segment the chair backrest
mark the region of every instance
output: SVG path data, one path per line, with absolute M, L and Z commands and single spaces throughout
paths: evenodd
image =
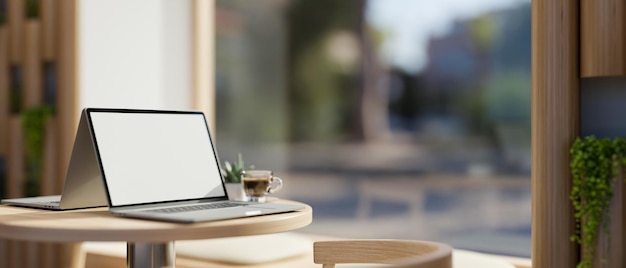
M 390 264 L 394 267 L 413 268 L 452 268 L 452 247 L 446 244 L 427 241 L 403 240 L 343 240 L 341 241 L 320 241 L 314 243 L 314 262 L 317 264 L 322 264 L 324 268 L 334 268 L 335 264 L 346 263 L 354 263 Z

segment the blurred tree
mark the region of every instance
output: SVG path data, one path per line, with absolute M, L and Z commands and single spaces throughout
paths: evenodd
M 218 139 L 222 141 L 230 141 L 238 143 L 279 142 L 287 139 L 288 132 L 286 96 L 286 45 L 285 8 L 289 1 L 281 0 L 249 1 L 245 0 L 218 0 L 216 4 L 216 50 L 220 53 L 216 53 L 216 106 L 218 117 L 217 123 Z
M 349 136 L 359 135 L 353 130 L 359 128 L 357 119 L 360 95 L 358 75 L 360 70 L 356 68 L 347 70 L 338 65 L 343 64 L 336 58 L 338 51 L 360 50 L 359 45 L 353 47 L 354 42 L 346 42 L 340 43 L 336 46 L 328 46 L 329 41 L 339 35 L 343 35 L 347 39 L 359 40 L 363 20 L 364 0 L 347 0 L 343 1 L 329 0 L 296 0 L 291 3 L 288 13 L 288 64 L 290 73 L 288 78 L 291 133 L 291 141 L 310 141 L 314 140 L 325 141 L 342 140 Z

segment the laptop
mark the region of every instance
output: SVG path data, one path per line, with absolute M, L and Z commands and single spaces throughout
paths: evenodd
M 62 193 L 61 195 L 56 195 L 32 197 L 7 199 L 2 199 L 0 203 L 17 206 L 55 210 L 64 210 L 95 207 L 107 206 L 108 204 L 94 149 L 85 111 L 83 111 L 80 116 L 78 129 L 75 138 Z
M 198 111 L 178 111 L 86 108 L 85 112 L 93 138 L 96 155 L 99 164 L 110 212 L 119 216 L 187 223 L 219 220 L 288 212 L 305 208 L 301 205 L 229 201 L 219 167 L 219 161 L 204 114 Z

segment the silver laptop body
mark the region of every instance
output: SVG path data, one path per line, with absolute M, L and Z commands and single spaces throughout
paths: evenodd
M 229 201 L 219 169 L 219 160 L 211 138 L 204 114 L 197 111 L 173 111 L 87 108 L 86 112 L 103 181 L 110 212 L 120 216 L 187 223 L 237 218 L 292 211 L 305 208 L 297 205 Z M 221 208 L 205 209 L 208 206 L 216 206 Z
M 100 170 L 97 162 L 91 135 L 86 116 L 86 111 L 82 110 L 78 128 L 75 138 L 72 152 L 63 188 L 62 195 L 57 195 L 6 199 L 2 199 L 0 203 L 26 207 L 41 208 L 55 210 L 63 210 L 106 206 L 108 205 L 102 179 L 100 175 Z

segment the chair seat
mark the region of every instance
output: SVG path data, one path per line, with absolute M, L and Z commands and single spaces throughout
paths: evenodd
M 310 254 L 313 241 L 307 237 L 293 233 L 278 233 L 273 234 L 249 236 L 204 240 L 184 241 L 176 242 L 175 246 L 176 250 L 177 256 L 208 260 L 243 265 L 247 265 L 279 261 L 285 259 Z
M 322 264 L 324 268 L 334 268 L 336 264 L 354 263 L 383 264 L 389 264 L 394 267 L 411 268 L 452 268 L 452 247 L 447 244 L 429 241 L 386 239 L 373 239 L 367 240 L 359 239 L 349 240 L 319 241 L 314 243 L 314 247 L 313 254 L 315 263 Z
M 277 239 L 267 248 L 276 248 L 276 246 L 299 247 L 300 249 L 294 250 L 289 253 L 285 252 L 283 256 L 276 256 L 271 260 L 251 256 L 249 251 L 245 254 L 243 250 L 231 250 L 231 252 L 240 252 L 239 256 L 224 257 L 216 252 L 208 252 L 204 250 L 198 250 L 203 255 L 196 255 L 191 252 L 177 250 L 177 268 L 198 268 L 203 267 L 226 268 L 242 267 L 253 268 L 288 268 L 292 267 L 307 268 L 320 268 L 321 265 L 313 263 L 313 241 L 319 241 L 336 240 L 337 238 L 298 233 L 289 233 L 275 234 Z M 96 268 L 125 267 L 126 259 L 126 244 L 119 242 L 86 242 L 83 247 L 86 254 L 86 268 Z M 530 268 L 530 259 L 512 259 L 516 265 L 512 265 L 508 258 L 464 250 L 452 249 L 453 268 L 480 268 L 484 267 L 495 268 L 510 268 L 521 267 Z M 198 243 L 197 249 L 208 249 L 220 244 L 233 248 L 243 249 L 258 243 L 266 244 L 272 235 L 265 237 L 242 237 L 228 238 L 221 242 L 217 239 L 190 241 L 176 241 L 176 247 L 184 247 L 187 242 Z M 361 264 L 345 264 L 336 266 L 340 268 L 361 267 L 389 267 L 389 265 L 371 264 L 367 265 Z M 253 264 L 253 260 L 261 261 Z

